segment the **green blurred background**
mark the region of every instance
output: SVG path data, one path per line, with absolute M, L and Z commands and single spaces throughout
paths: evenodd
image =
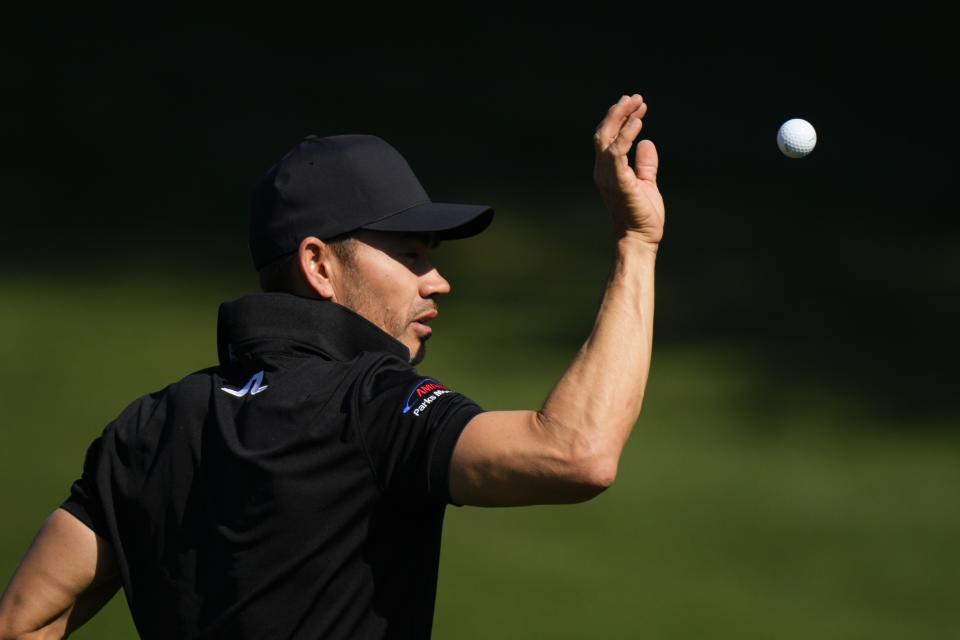
M 956 376 L 960 239 L 953 213 L 955 133 L 943 78 L 956 68 L 944 18 L 936 13 L 847 15 L 810 9 L 800 27 L 789 13 L 754 16 L 754 26 L 728 25 L 709 13 L 662 20 L 637 11 L 506 22 L 488 13 L 362 23 L 315 8 L 281 15 L 161 17 L 149 22 L 89 18 L 23 21 L 5 34 L 3 63 L 10 93 L 0 120 L 7 165 L 0 246 L 0 505 L 0 579 L 5 583 L 44 517 L 65 497 L 89 443 L 131 400 L 214 362 L 217 304 L 256 289 L 245 246 L 246 201 L 252 181 L 303 135 L 365 132 L 379 134 L 405 154 L 434 200 L 491 203 L 498 215 L 487 234 L 439 247 L 436 261 L 453 284 L 421 369 L 491 409 L 537 408 L 592 326 L 613 251 L 606 215 L 592 185 L 592 132 L 608 106 L 623 93 L 642 92 L 651 104 L 645 133 L 659 145 L 668 222 L 659 260 L 655 354 L 646 403 L 611 490 L 583 505 L 504 509 L 450 508 L 447 513 L 434 637 L 665 638 L 946 638 L 960 635 L 960 412 Z M 820 144 L 810 157 L 796 162 L 780 156 L 773 139 L 780 122 L 804 116 L 818 128 Z M 135 635 L 121 596 L 77 638 L 127 638 Z

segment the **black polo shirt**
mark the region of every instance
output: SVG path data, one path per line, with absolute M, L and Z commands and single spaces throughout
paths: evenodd
M 218 324 L 219 366 L 197 372 L 131 403 L 89 448 L 82 474 L 63 506 L 112 545 L 134 621 L 143 638 L 427 638 L 432 626 L 443 516 L 449 501 L 449 468 L 454 445 L 467 422 L 483 410 L 466 397 L 419 373 L 409 364 L 409 349 L 364 318 L 335 303 L 280 293 L 257 293 L 220 305 Z

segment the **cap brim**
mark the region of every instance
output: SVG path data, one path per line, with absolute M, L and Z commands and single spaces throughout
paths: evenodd
M 410 208 L 376 222 L 365 225 L 361 228 L 381 231 L 418 233 L 419 232 L 436 232 L 438 240 L 449 240 L 469 237 L 480 233 L 486 229 L 492 221 L 494 210 L 491 206 L 481 205 L 427 202 Z

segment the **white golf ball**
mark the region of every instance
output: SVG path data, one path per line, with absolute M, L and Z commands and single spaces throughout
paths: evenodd
M 815 147 L 817 140 L 816 131 L 808 121 L 798 118 L 794 118 L 783 123 L 777 133 L 777 144 L 781 152 L 789 158 L 802 158 L 809 154 Z

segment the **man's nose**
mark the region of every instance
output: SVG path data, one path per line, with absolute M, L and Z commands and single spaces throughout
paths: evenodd
M 421 277 L 420 295 L 424 298 L 428 298 L 435 295 L 443 295 L 448 294 L 451 290 L 451 285 L 439 272 L 435 267 Z

